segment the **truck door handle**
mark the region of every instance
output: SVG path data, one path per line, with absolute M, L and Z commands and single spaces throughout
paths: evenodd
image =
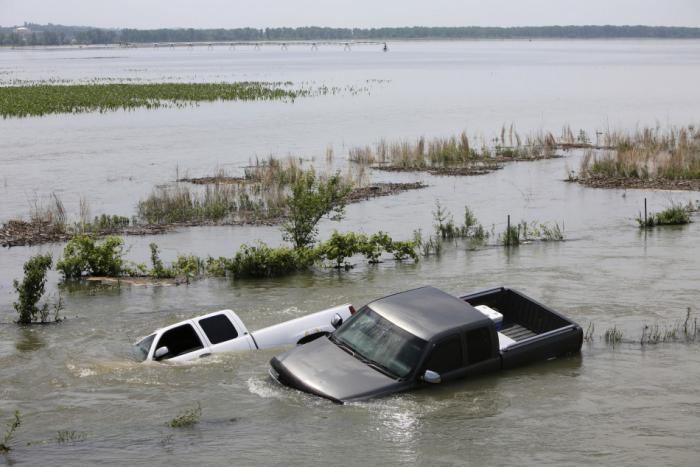
M 202 354 L 198 357 L 201 358 L 207 357 L 211 355 L 211 353 L 206 353 Z

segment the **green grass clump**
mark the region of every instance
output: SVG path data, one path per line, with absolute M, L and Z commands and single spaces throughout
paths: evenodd
M 57 444 L 75 443 L 85 441 L 87 438 L 87 434 L 84 432 L 79 432 L 71 430 L 61 430 L 57 432 L 56 439 Z
M 683 206 L 675 203 L 674 205 L 656 214 L 650 213 L 645 220 L 643 216 L 639 214 L 636 220 L 641 228 L 648 228 L 657 226 L 672 225 L 684 225 L 692 222 L 688 210 Z
M 199 423 L 201 418 L 202 411 L 200 402 L 198 402 L 196 407 L 190 409 L 186 409 L 182 411 L 176 416 L 171 420 L 169 421 L 167 425 L 172 428 L 182 428 L 191 427 Z
M 190 105 L 200 102 L 209 101 L 289 100 L 310 94 L 308 90 L 292 90 L 284 87 L 284 83 L 254 82 L 238 82 L 236 83 L 178 83 L 126 84 L 84 84 L 62 85 L 39 84 L 20 86 L 0 87 L 0 114 L 3 118 L 39 116 L 54 114 L 115 111 L 142 108 L 154 108 Z

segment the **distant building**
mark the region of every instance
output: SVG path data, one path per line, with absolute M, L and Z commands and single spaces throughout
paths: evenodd
M 32 32 L 29 28 L 25 27 L 18 27 L 15 29 L 15 33 L 18 34 L 22 36 L 30 35 Z

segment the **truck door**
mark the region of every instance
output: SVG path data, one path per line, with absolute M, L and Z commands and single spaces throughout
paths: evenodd
M 496 343 L 498 339 L 490 326 L 485 326 L 465 331 L 464 336 L 466 347 L 466 354 L 467 376 L 473 376 L 500 368 L 500 354 L 496 352 Z
M 435 344 L 430 354 L 427 358 L 424 370 L 430 370 L 439 374 L 442 381 L 447 381 L 455 379 L 461 376 L 464 372 L 464 363 L 462 341 L 459 334 L 454 334 L 443 339 Z
M 215 315 L 206 317 L 198 320 L 198 323 L 206 336 L 210 344 L 211 353 L 235 351 L 251 350 L 251 340 L 248 335 L 241 336 L 229 317 L 222 313 Z
M 210 350 L 203 343 L 198 333 L 191 324 L 187 323 L 168 330 L 161 335 L 155 347 L 154 355 L 161 348 L 167 347 L 167 353 L 158 357 L 154 356 L 154 360 L 159 361 L 165 360 L 180 361 L 195 359 L 208 354 Z

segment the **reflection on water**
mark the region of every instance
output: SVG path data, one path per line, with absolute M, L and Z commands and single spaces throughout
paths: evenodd
M 40 333 L 36 328 L 36 324 L 31 326 L 21 326 L 15 342 L 15 348 L 20 352 L 30 352 L 35 351 L 45 346 L 45 343 L 41 337 Z M 44 325 L 48 327 L 53 325 Z

